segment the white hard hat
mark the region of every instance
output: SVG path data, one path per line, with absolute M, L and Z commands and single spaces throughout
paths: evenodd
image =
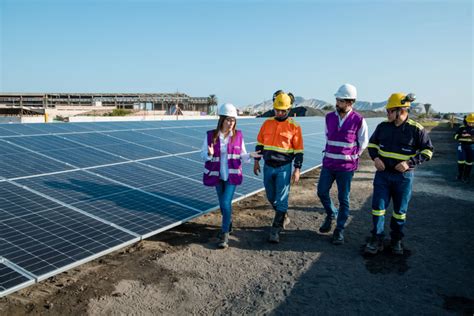
M 233 104 L 229 103 L 226 103 L 219 106 L 218 111 L 218 115 L 221 116 L 225 116 L 237 118 L 237 110 L 235 106 Z
M 355 87 L 355 86 L 352 85 L 347 83 L 343 85 L 342 85 L 335 94 L 335 97 L 341 99 L 357 99 L 357 91 Z

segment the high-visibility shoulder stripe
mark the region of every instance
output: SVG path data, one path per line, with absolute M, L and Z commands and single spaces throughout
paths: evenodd
M 408 119 L 407 122 L 409 124 L 416 127 L 421 130 L 425 129 L 424 128 L 421 124 L 411 119 Z
M 284 153 L 294 153 L 294 149 L 287 149 L 275 146 L 271 146 L 265 145 L 264 148 L 264 150 L 270 150 L 279 152 Z
M 374 148 L 379 149 L 379 145 L 373 143 L 369 143 L 368 146 L 370 148 Z

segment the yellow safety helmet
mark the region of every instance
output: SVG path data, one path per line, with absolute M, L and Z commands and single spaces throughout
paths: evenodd
M 411 93 L 407 95 L 403 93 L 393 93 L 388 100 L 387 104 L 386 105 L 386 109 L 398 108 L 405 107 L 410 107 L 411 103 L 416 99 L 415 95 Z
M 471 113 L 467 115 L 466 120 L 468 123 L 474 123 L 474 113 Z
M 287 110 L 290 108 L 294 101 L 294 96 L 290 93 L 285 93 L 281 90 L 279 90 L 274 93 L 273 98 L 273 105 L 274 109 L 279 110 Z

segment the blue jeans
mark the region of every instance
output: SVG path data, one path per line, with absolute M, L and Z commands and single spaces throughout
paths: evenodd
M 232 202 L 234 194 L 236 187 L 236 185 L 231 184 L 227 181 L 220 180 L 218 185 L 216 187 L 216 191 L 218 196 L 220 208 L 222 216 L 222 233 L 228 233 L 230 229 L 231 220 L 232 214 Z
M 268 200 L 274 209 L 274 210 L 278 212 L 282 212 L 286 213 L 288 208 L 288 200 L 290 188 L 290 184 L 292 168 L 291 163 L 276 168 L 269 166 L 265 163 L 263 172 L 264 178 L 264 186 L 266 191 L 266 195 Z
M 326 211 L 327 215 L 334 218 L 337 218 L 337 222 L 336 229 L 342 231 L 344 230 L 345 224 L 349 215 L 349 202 L 351 182 L 355 171 L 334 171 L 323 167 L 321 171 L 317 189 L 317 194 Z M 336 181 L 338 192 L 339 210 L 336 209 L 330 197 L 329 193 L 334 181 Z
M 460 142 L 457 146 L 457 149 L 458 163 L 463 163 L 468 165 L 472 164 L 474 156 L 474 145 L 470 144 L 460 144 Z
M 393 200 L 393 207 L 394 211 L 392 214 L 390 226 L 391 230 L 391 238 L 394 240 L 400 240 L 404 237 L 403 230 L 406 220 L 406 215 L 409 202 L 411 196 L 414 171 L 408 171 L 404 173 L 400 173 L 395 171 L 377 171 L 373 183 L 374 191 L 373 189 L 372 207 L 373 227 L 372 234 L 383 239 L 384 233 L 384 217 L 386 209 L 389 206 L 390 200 Z

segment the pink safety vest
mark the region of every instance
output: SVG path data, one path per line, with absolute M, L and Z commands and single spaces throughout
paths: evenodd
M 341 127 L 339 129 L 339 121 L 338 114 L 335 112 L 328 113 L 326 116 L 327 140 L 323 161 L 323 167 L 336 171 L 353 171 L 358 168 L 359 152 L 358 133 L 362 125 L 363 117 L 358 113 L 353 110 L 346 118 Z
M 241 158 L 242 135 L 241 131 L 237 130 L 234 141 L 230 137 L 227 147 L 227 153 L 229 176 L 228 180 L 230 184 L 239 185 L 242 183 L 243 179 L 242 173 Z M 211 160 L 206 162 L 203 177 L 203 184 L 207 186 L 218 186 L 220 179 L 220 142 L 218 137 L 217 141 L 214 145 L 214 154 Z M 208 144 L 212 144 L 213 138 L 214 130 L 207 131 L 207 140 Z

